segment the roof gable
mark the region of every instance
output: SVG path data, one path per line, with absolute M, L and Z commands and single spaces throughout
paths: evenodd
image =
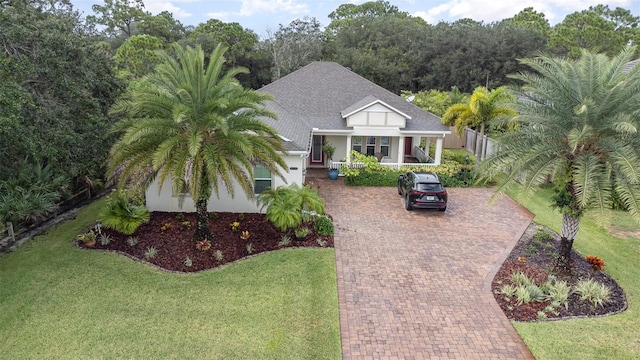
M 411 119 L 411 116 L 404 113 L 398 110 L 373 96 L 369 95 L 354 104 L 341 112 L 341 117 L 346 118 L 360 111 L 364 110 L 373 106 L 379 104 L 392 111 L 402 116 L 406 119 Z

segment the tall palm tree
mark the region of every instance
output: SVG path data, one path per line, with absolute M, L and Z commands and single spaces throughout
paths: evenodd
M 511 95 L 505 87 L 499 87 L 490 91 L 484 87 L 479 87 L 474 90 L 471 96 L 468 103 L 456 103 L 450 106 L 443 115 L 442 121 L 445 125 L 454 126 L 458 135 L 462 137 L 465 127 L 477 128 L 480 127 L 480 135 L 476 137 L 476 155 L 478 162 L 482 159 L 482 141 L 485 131 L 485 127 L 494 121 L 502 117 L 507 117 L 515 115 L 514 110 L 508 107 L 508 102 L 511 98 Z
M 218 196 L 221 186 L 233 196 L 236 183 L 249 197 L 253 196 L 253 167 L 257 164 L 267 167 L 273 174 L 282 177 L 281 169 L 286 169 L 286 164 L 279 153 L 285 151 L 275 130 L 261 121 L 260 117 L 275 118 L 274 114 L 263 107 L 269 96 L 242 87 L 235 76 L 249 72 L 238 67 L 223 72 L 225 47 L 219 46 L 211 53 L 208 65 L 205 64 L 205 55 L 200 47 L 193 48 L 174 45 L 172 49 L 176 57 L 166 52 L 161 54 L 161 62 L 153 73 L 143 78 L 141 82 L 133 87 L 127 98 L 120 100 L 114 107 L 113 112 L 126 117 L 115 129 L 123 134 L 110 151 L 109 169 L 118 177 L 120 186 L 134 180 L 145 187 L 157 176 L 161 187 L 165 181 L 170 180 L 174 192 L 179 194 L 190 193 L 196 204 L 197 224 L 194 240 L 213 239 L 208 224 L 207 204 L 213 192 Z
M 640 217 L 640 140 L 638 132 L 640 125 L 640 65 L 625 72 L 625 66 L 633 57 L 633 49 L 627 49 L 611 59 L 603 55 L 584 52 L 578 61 L 542 56 L 521 61 L 536 71 L 512 76 L 525 84 L 517 94 L 519 99 L 514 105 L 520 114 L 516 117 L 520 127 L 499 137 L 498 151 L 487 158 L 481 169 L 481 177 L 498 180 L 500 192 L 520 180 L 529 192 L 550 178 L 557 188 L 553 203 L 563 214 L 560 254 L 557 263 L 560 270 L 570 270 L 570 253 L 582 217 L 586 209 L 597 209 L 605 219 L 612 204 L 612 194 L 617 194 L 633 216 Z

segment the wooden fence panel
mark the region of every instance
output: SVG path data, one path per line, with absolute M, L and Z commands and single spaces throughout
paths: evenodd
M 449 129 L 452 132 L 444 138 L 443 144 L 443 148 L 454 149 L 465 148 L 467 143 L 467 139 L 466 132 L 464 132 L 462 137 L 458 136 L 456 132 L 454 127 L 450 126 Z
M 15 242 L 15 235 L 13 227 L 13 225 L 11 222 L 7 222 L 4 230 L 0 231 L 0 235 L 3 235 L 3 233 L 7 233 L 7 236 L 3 238 L 0 238 L 0 252 L 4 251 L 6 249 L 11 247 Z

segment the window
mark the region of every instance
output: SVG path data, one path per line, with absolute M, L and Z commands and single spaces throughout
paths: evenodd
M 272 182 L 270 170 L 263 166 L 259 165 L 255 165 L 254 170 L 254 177 L 255 181 L 254 186 L 254 194 L 260 194 L 264 190 L 269 187 L 271 187 Z
M 384 136 L 379 139 L 381 139 L 380 146 L 380 152 L 386 157 L 390 156 L 389 155 L 389 151 L 390 139 L 388 136 Z
M 358 136 L 352 138 L 352 150 L 358 151 L 358 152 L 362 153 L 362 137 Z
M 370 136 L 368 138 L 367 136 L 366 154 L 369 155 L 374 156 L 375 154 L 376 137 Z

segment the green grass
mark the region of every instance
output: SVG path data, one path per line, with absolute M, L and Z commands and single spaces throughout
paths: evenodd
M 196 274 L 176 274 L 163 272 L 116 254 L 81 250 L 73 246 L 74 237 L 95 221 L 95 215 L 103 202 L 97 202 L 82 210 L 75 219 L 50 230 L 47 234 L 31 240 L 14 252 L 0 257 L 0 357 L 10 359 L 54 358 L 59 359 L 159 359 L 337 359 L 341 358 L 334 252 L 330 249 L 307 249 L 285 250 L 266 254 L 219 269 Z
M 640 333 L 637 328 L 640 323 L 640 240 L 636 238 L 621 239 L 610 235 L 604 227 L 597 225 L 591 216 L 587 215 L 581 222 L 579 232 L 574 243 L 574 248 L 584 255 L 590 254 L 601 257 L 606 263 L 605 271 L 616 280 L 626 293 L 629 307 L 626 311 L 620 314 L 599 318 L 581 319 L 534 323 L 513 323 L 516 329 L 534 355 L 538 360 L 555 359 L 640 359 Z M 561 214 L 549 207 L 552 190 L 543 189 L 536 192 L 535 196 L 528 198 L 517 190 L 509 194 L 535 214 L 535 221 L 560 232 L 561 222 Z M 630 224 L 634 222 L 627 213 L 615 211 L 612 217 L 612 223 Z

